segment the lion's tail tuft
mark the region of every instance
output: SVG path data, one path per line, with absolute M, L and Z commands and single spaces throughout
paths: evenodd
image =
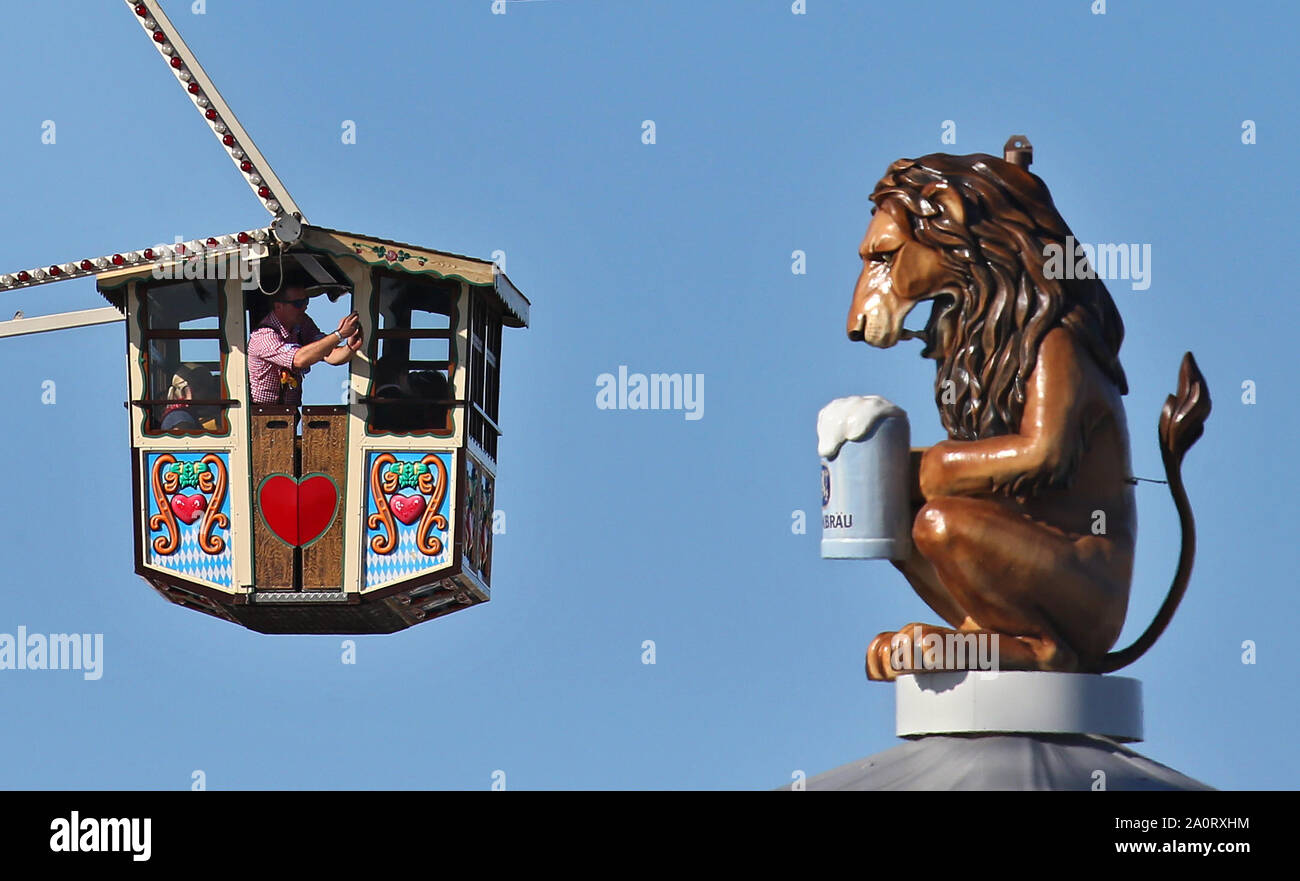
M 1185 454 L 1203 434 L 1204 426 L 1211 411 L 1211 401 L 1207 384 L 1191 353 L 1186 352 L 1181 363 L 1177 392 L 1167 397 L 1159 421 L 1158 436 L 1168 484 L 1179 515 L 1182 537 L 1178 566 L 1169 591 L 1164 602 L 1150 625 L 1133 644 L 1121 651 L 1108 653 L 1099 662 L 1092 672 L 1103 673 L 1112 672 L 1134 662 L 1146 652 L 1162 634 L 1173 616 L 1186 590 L 1190 577 L 1195 551 L 1195 524 L 1181 475 L 1181 464 Z
M 1211 402 L 1208 388 L 1192 354 L 1188 352 L 1184 356 L 1180 367 L 1177 393 L 1167 397 L 1159 422 L 1159 436 L 1167 473 L 1171 470 L 1170 456 L 1174 456 L 1173 471 L 1179 471 L 1184 454 L 1202 436 L 1205 423 L 1211 410 Z

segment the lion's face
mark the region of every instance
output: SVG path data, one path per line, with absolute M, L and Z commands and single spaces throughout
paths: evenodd
M 945 266 L 939 251 L 916 240 L 905 223 L 901 223 L 887 201 L 875 213 L 860 248 L 863 267 L 856 285 L 847 321 L 849 339 L 888 349 L 902 339 L 922 338 L 927 344 L 922 356 L 941 358 L 951 332 L 949 317 L 961 285 Z M 906 330 L 904 320 L 918 303 L 947 294 L 944 301 L 936 305 L 923 331 Z

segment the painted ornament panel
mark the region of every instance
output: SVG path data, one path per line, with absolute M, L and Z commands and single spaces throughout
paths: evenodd
M 364 539 L 364 586 L 366 590 L 409 579 L 445 566 L 451 563 L 450 482 L 454 461 L 454 453 L 394 452 L 371 453 L 367 456 L 367 497 Z
M 228 453 L 151 453 L 145 455 L 148 502 L 144 558 L 148 565 L 172 572 L 183 577 L 229 589 L 233 580 L 231 544 Z
M 494 477 L 471 457 L 467 457 L 467 473 L 468 485 L 465 497 L 465 531 L 464 566 L 475 573 L 486 584 L 490 584 L 493 516 L 494 512 Z

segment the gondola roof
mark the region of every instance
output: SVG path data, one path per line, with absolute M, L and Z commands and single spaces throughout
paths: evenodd
M 530 303 L 494 262 L 468 256 L 331 228 L 303 226 L 301 239 L 291 245 L 281 245 L 268 235 L 269 230 L 253 230 L 218 239 L 191 243 L 183 250 L 175 248 L 166 256 L 100 274 L 98 278 L 98 289 L 108 301 L 120 310 L 125 308 L 125 284 L 170 269 L 199 254 L 208 257 L 226 257 L 237 255 L 241 247 L 249 248 L 251 256 L 265 258 L 277 254 L 323 254 L 332 257 L 349 256 L 369 264 L 403 272 L 463 280 L 472 285 L 491 289 L 503 310 L 503 324 L 512 327 L 526 327 L 529 323 Z

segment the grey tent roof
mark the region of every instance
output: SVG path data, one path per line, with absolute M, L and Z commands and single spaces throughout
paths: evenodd
M 1091 735 L 996 734 L 973 736 L 939 735 L 926 736 L 807 779 L 806 790 L 878 791 L 883 790 L 1089 790 L 1094 786 L 1095 771 L 1104 771 L 1106 790 L 1213 790 L 1209 786 L 1153 761 L 1107 738 Z

